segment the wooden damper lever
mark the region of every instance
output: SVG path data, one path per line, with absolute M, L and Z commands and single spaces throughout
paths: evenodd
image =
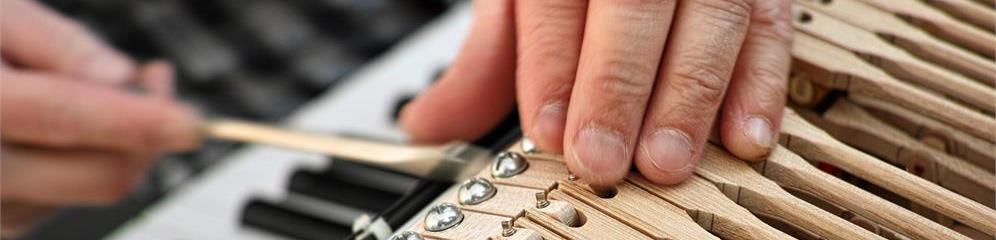
M 231 120 L 209 120 L 201 124 L 202 132 L 207 137 L 275 146 L 298 150 L 325 154 L 347 160 L 385 168 L 423 178 L 448 181 L 464 180 L 475 174 L 487 164 L 493 156 L 490 150 L 463 142 L 454 142 L 442 145 L 431 145 L 417 146 L 390 144 L 331 135 L 301 132 L 246 122 Z

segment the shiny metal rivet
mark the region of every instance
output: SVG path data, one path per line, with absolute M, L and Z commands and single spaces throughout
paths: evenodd
M 569 173 L 568 176 L 568 180 L 570 181 L 574 181 L 578 180 L 578 177 L 572 173 Z
M 462 222 L 464 216 L 459 208 L 455 205 L 451 203 L 443 203 L 430 208 L 430 209 L 424 219 L 425 230 L 433 232 L 437 232 L 446 230 L 455 226 Z
M 491 170 L 494 177 L 503 178 L 508 178 L 520 174 L 528 168 L 528 163 L 525 158 L 521 154 L 513 152 L 502 152 L 497 156 L 494 162 Z
M 547 196 L 546 192 L 538 192 L 535 194 L 536 200 L 536 208 L 541 209 L 546 207 L 550 205 L 550 203 L 548 199 L 547 200 Z
M 475 205 L 488 200 L 496 194 L 497 190 L 495 186 L 489 181 L 480 177 L 476 177 L 464 182 L 458 190 L 458 197 L 461 204 L 466 205 Z
M 536 146 L 535 143 L 528 138 L 523 138 L 520 144 L 522 151 L 527 154 L 531 154 L 538 153 L 539 151 Z
M 390 240 L 424 240 L 424 238 L 419 234 L 415 232 L 411 231 L 402 231 L 404 232 L 399 232 L 393 235 L 388 239 Z
M 505 237 L 510 237 L 516 233 L 516 229 L 513 227 L 513 223 L 509 220 L 506 220 L 501 222 L 502 232 L 502 236 Z

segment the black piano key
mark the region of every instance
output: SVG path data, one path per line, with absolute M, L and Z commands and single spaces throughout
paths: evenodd
M 402 196 L 401 194 L 348 182 L 326 175 L 304 171 L 300 171 L 293 174 L 289 182 L 289 190 L 292 192 L 314 197 L 322 200 L 350 206 L 369 212 L 377 213 L 386 209 L 396 200 Z
M 264 0 L 221 0 L 221 5 L 230 12 L 233 19 L 241 29 L 245 30 L 252 41 L 261 48 L 255 50 L 266 51 L 269 55 L 279 58 L 284 58 L 292 55 L 294 51 L 313 39 L 319 37 L 320 33 L 299 11 L 284 1 Z
M 192 80 L 203 83 L 218 79 L 222 75 L 232 71 L 238 67 L 237 57 L 235 52 L 226 45 L 222 43 L 207 29 L 179 2 L 159 0 L 133 1 L 134 7 L 131 12 L 132 17 L 138 24 L 174 63 L 178 65 L 180 71 Z
M 243 209 L 240 220 L 244 225 L 276 234 L 296 239 L 311 240 L 343 239 L 351 234 L 351 227 L 347 225 L 338 224 L 304 213 L 281 207 L 275 204 L 259 200 L 252 200 Z

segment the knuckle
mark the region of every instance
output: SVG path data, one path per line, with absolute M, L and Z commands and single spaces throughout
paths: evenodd
M 673 74 L 675 78 L 670 80 L 675 82 L 673 85 L 677 91 L 686 96 L 687 100 L 693 103 L 718 103 L 722 101 L 728 82 L 728 74 L 724 74 L 723 71 L 711 66 L 710 64 L 679 64 Z
M 642 64 L 637 63 L 631 60 L 614 60 L 602 64 L 600 70 L 596 70 L 591 76 L 593 90 L 600 93 L 604 93 L 604 97 L 611 102 L 628 103 L 642 102 L 653 92 L 653 73 L 656 71 Z
M 751 15 L 753 1 L 749 0 L 698 0 L 696 1 L 692 1 L 696 7 L 695 9 L 717 20 L 736 25 L 746 25 Z
M 751 34 L 767 38 L 786 42 L 791 40 L 794 34 L 794 30 L 791 24 L 791 1 L 777 0 L 779 1 L 762 1 L 755 6 L 755 10 L 751 17 L 751 24 L 755 24 L 759 26 L 754 30 L 762 30 Z

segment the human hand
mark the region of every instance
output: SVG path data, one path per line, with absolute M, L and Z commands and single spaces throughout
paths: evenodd
M 91 35 L 81 26 L 32 1 L 20 0 L 2 0 L 0 4 L 0 15 L 3 23 L 0 27 L 0 59 L 0 123 L 2 146 L 0 162 L 0 199 L 3 205 L 1 231 L 4 237 L 14 236 L 29 228 L 45 216 L 62 206 L 78 204 L 109 204 L 126 195 L 141 181 L 154 156 L 165 151 L 188 149 L 196 144 L 195 115 L 188 109 L 171 100 L 172 69 L 168 64 L 160 62 L 138 67 L 128 58 L 110 48 Z M 124 85 L 137 85 L 149 91 L 147 95 L 140 95 L 123 90 Z
M 650 181 L 662 184 L 675 184 L 687 178 L 695 171 L 703 148 L 714 128 L 718 129 L 720 142 L 735 156 L 752 160 L 763 158 L 776 142 L 785 99 L 792 33 L 789 0 L 595 0 L 589 1 L 527 0 L 479 0 L 475 3 L 475 21 L 463 49 L 442 79 L 404 109 L 401 124 L 417 142 L 439 142 L 454 139 L 475 139 L 494 127 L 513 106 L 516 95 L 522 129 L 543 151 L 563 152 L 568 167 L 574 174 L 596 186 L 609 186 L 622 180 L 633 164 Z

